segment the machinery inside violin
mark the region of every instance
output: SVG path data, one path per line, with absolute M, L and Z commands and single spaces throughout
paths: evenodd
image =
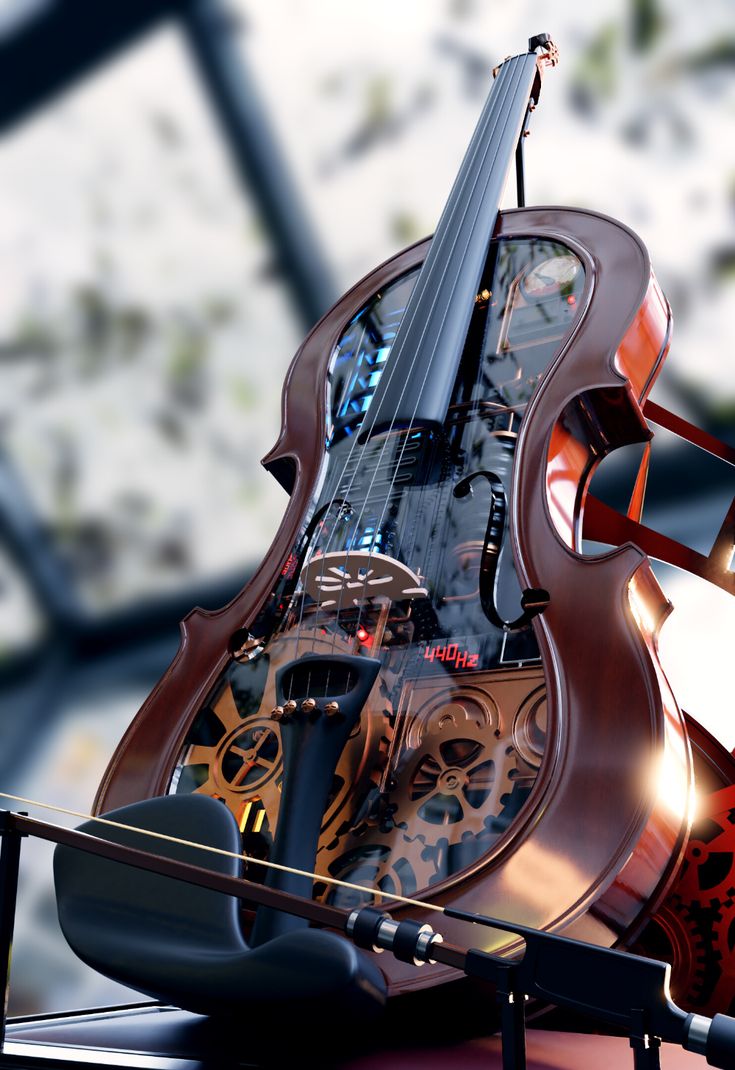
M 284 388 L 282 436 L 263 463 L 293 496 L 273 545 L 250 585 L 222 610 L 191 612 L 177 657 L 126 733 L 105 775 L 96 803 L 124 849 L 142 831 L 162 834 L 177 854 L 203 848 L 178 833 L 198 827 L 228 878 L 239 873 L 238 830 L 253 897 L 202 872 L 190 883 L 209 889 L 180 896 L 156 941 L 173 868 L 126 858 L 157 877 L 116 883 L 110 873 L 127 855 L 96 845 L 85 868 L 73 857 L 80 841 L 56 834 L 59 914 L 80 957 L 157 999 L 208 1014 L 287 1010 L 292 1002 L 318 1027 L 341 995 L 359 1016 L 381 1010 L 386 997 L 456 981 L 459 971 L 494 984 L 508 1043 L 503 1066 L 521 1067 L 526 996 L 602 1013 L 631 1036 L 637 1070 L 656 1070 L 663 1028 L 650 1008 L 673 1013 L 672 1037 L 716 1065 L 731 1066 L 735 1021 L 711 1023 L 670 1003 L 666 965 L 620 954 L 655 914 L 639 950 L 672 959 L 685 997 L 697 932 L 682 932 L 680 903 L 703 904 L 715 922 L 733 898 L 730 836 L 735 766 L 678 707 L 658 658 L 657 633 L 671 607 L 654 574 L 645 547 L 733 592 L 734 502 L 707 557 L 658 536 L 641 524 L 647 450 L 624 519 L 588 494 L 600 462 L 617 448 L 652 439 L 645 406 L 670 345 L 671 315 L 641 240 L 622 224 L 588 210 L 546 208 L 499 212 L 501 195 L 538 99 L 542 69 L 558 58 L 547 34 L 496 68 L 494 84 L 434 237 L 399 254 L 358 283 L 316 326 L 295 357 Z M 229 897 L 222 945 L 213 954 L 204 924 L 213 892 Z M 657 418 L 732 464 L 735 454 L 655 405 Z M 710 791 L 709 829 L 691 837 L 695 778 Z M 732 925 L 709 989 L 731 994 Z M 50 831 L 12 814 L 15 881 L 20 835 Z M 385 916 L 386 894 L 418 911 L 409 921 Z M 337 925 L 361 951 L 308 925 L 333 927 Z M 585 1002 L 586 977 L 601 962 L 597 993 Z M 442 913 L 442 933 L 426 932 L 429 912 Z M 654 978 L 644 1001 L 629 979 Z M 463 957 L 467 923 L 483 928 Z M 586 554 L 584 536 L 604 544 Z M 227 973 L 234 949 L 241 974 Z M 260 904 L 241 916 L 239 901 Z M 322 996 L 314 981 L 332 977 Z
M 607 453 L 652 437 L 643 409 L 670 345 L 671 314 L 642 241 L 622 224 L 590 211 L 551 207 L 499 212 L 501 197 L 539 94 L 542 69 L 556 61 L 554 45 L 543 34 L 500 67 L 434 237 L 398 254 L 358 283 L 319 322 L 296 354 L 284 387 L 282 433 L 263 463 L 292 496 L 274 544 L 251 582 L 232 603 L 213 614 L 195 611 L 186 619 L 180 652 L 133 722 L 108 768 L 96 801 L 98 812 L 159 794 L 201 794 L 223 801 L 238 821 L 250 878 L 345 909 L 364 907 L 389 892 L 609 946 L 625 941 L 672 882 L 690 826 L 693 773 L 687 730 L 658 659 L 656 634 L 670 607 L 641 546 L 610 538 L 607 551 L 584 553 L 590 480 Z M 451 968 L 431 962 L 418 974 L 411 962 L 381 961 L 389 995 L 454 979 Z M 284 917 L 259 909 L 247 936 L 255 947 L 284 931 Z M 517 947 L 513 934 L 487 929 L 482 947 L 503 954 Z M 626 519 L 640 533 L 640 489 Z M 445 939 L 463 936 L 447 913 Z
M 284 565 L 280 579 L 237 655 L 191 725 L 170 790 L 201 792 L 224 799 L 239 821 L 247 853 L 268 857 L 279 816 L 283 772 L 280 722 L 274 719 L 276 670 L 305 654 L 325 655 L 324 680 L 311 679 L 307 694 L 318 695 L 331 670 L 329 655 L 348 654 L 380 660 L 380 676 L 334 772 L 316 862 L 318 872 L 409 896 L 468 869 L 503 835 L 528 798 L 542 759 L 547 729 L 544 674 L 530 621 L 508 628 L 521 612 L 521 596 L 508 539 L 514 449 L 529 398 L 572 327 L 582 300 L 585 274 L 580 259 L 562 243 L 530 238 L 493 242 L 444 428 L 390 430 L 361 444 L 360 432 L 371 398 L 389 362 L 391 346 L 418 272 L 410 271 L 373 296 L 346 327 L 332 355 L 329 373 L 329 417 L 323 481 L 312 517 Z M 371 895 L 323 888 L 317 890 L 342 907 Z

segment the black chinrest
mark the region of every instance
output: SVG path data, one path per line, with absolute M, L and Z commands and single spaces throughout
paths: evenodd
M 286 934 L 251 950 L 240 931 L 238 899 L 58 845 L 53 865 L 61 930 L 78 957 L 101 973 L 162 1002 L 207 1015 L 231 1015 L 244 1012 L 277 1016 L 287 1010 L 289 1020 L 311 1021 L 326 1014 L 362 1021 L 375 1015 L 385 1004 L 386 986 L 380 970 L 345 939 L 335 934 L 307 928 Z M 132 804 L 104 815 L 112 820 L 236 852 L 241 850 L 239 830 L 232 814 L 222 803 L 200 795 L 172 795 Z M 240 876 L 241 861 L 88 821 L 78 831 L 234 876 Z

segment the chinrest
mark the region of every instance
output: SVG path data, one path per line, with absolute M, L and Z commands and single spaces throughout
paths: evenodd
M 250 949 L 240 928 L 238 899 L 60 845 L 55 849 L 54 870 L 58 913 L 62 931 L 75 953 L 95 970 L 156 1000 L 206 1015 L 225 1016 L 242 1012 L 277 1015 L 287 1009 L 292 1023 L 294 1012 L 304 1021 L 333 1013 L 363 1022 L 380 1011 L 386 1000 L 386 984 L 380 971 L 348 941 L 335 934 L 308 928 L 289 933 Z M 124 824 L 194 841 L 235 853 L 242 851 L 238 826 L 227 806 L 202 795 L 173 795 L 146 800 L 109 812 L 105 817 Z M 90 821 L 80 825 L 78 830 L 119 843 L 234 876 L 241 876 L 240 860 L 163 840 L 154 840 L 136 832 Z

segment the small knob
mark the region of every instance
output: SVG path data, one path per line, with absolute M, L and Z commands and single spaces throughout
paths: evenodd
M 291 720 L 293 714 L 297 708 L 297 703 L 293 700 L 288 700 L 283 707 L 283 716 L 282 721 L 285 723 Z
M 339 703 L 335 701 L 331 701 L 327 703 L 324 709 L 325 714 L 330 717 L 334 716 L 339 713 Z
M 301 707 L 302 711 L 307 714 L 311 713 L 315 710 L 316 706 L 316 702 L 313 698 L 309 698 L 302 701 Z
M 271 720 L 278 721 L 283 721 L 285 712 L 283 706 L 277 705 L 272 711 L 270 716 Z

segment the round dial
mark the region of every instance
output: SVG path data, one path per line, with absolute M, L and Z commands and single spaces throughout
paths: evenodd
M 529 299 L 535 300 L 553 295 L 565 288 L 571 287 L 581 269 L 581 264 L 577 257 L 571 254 L 564 254 L 546 260 L 530 269 L 523 277 L 521 281 L 521 286 L 524 296 Z

